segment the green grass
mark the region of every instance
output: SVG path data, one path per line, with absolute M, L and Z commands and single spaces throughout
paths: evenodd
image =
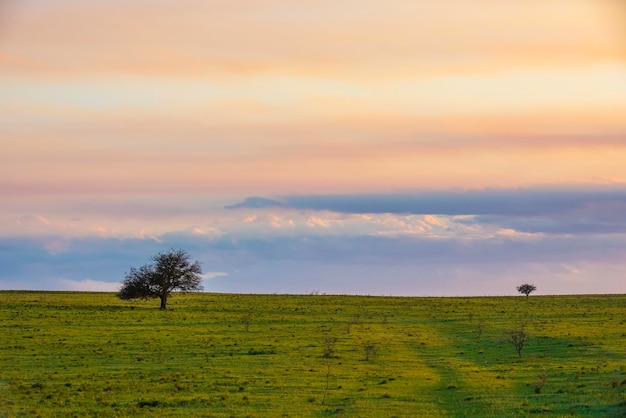
M 108 293 L 44 292 L 0 292 L 0 417 L 39 416 L 206 416 L 210 417 L 441 416 L 556 416 L 626 417 L 626 295 L 457 298 L 417 298 L 299 295 L 175 294 L 170 300 L 171 311 L 158 311 L 158 302 L 125 302 Z M 525 320 L 530 339 L 519 358 L 513 346 L 503 341 L 503 333 Z M 337 338 L 333 353 L 325 359 L 326 342 Z

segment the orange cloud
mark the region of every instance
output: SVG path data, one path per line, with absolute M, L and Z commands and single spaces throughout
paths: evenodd
M 606 1 L 578 0 L 557 0 L 546 2 L 476 2 L 468 0 L 452 0 L 445 3 L 402 0 L 379 2 L 337 2 L 322 1 L 287 4 L 273 0 L 208 3 L 189 1 L 151 3 L 150 7 L 119 1 L 77 3 L 63 0 L 48 4 L 27 5 L 14 2 L 5 19 L 4 44 L 10 55 L 21 56 L 21 64 L 14 71 L 74 77 L 78 74 L 127 74 L 232 78 L 239 75 L 272 72 L 282 74 L 318 74 L 332 77 L 377 79 L 385 75 L 407 75 L 437 73 L 461 73 L 518 67 L 586 65 L 592 62 L 624 61 L 624 45 L 618 29 L 621 25 L 615 15 L 624 16 L 623 9 Z

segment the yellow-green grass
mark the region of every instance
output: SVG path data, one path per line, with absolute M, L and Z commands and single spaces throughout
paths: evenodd
M 50 292 L 24 292 L 0 291 L 0 416 L 207 416 L 211 417 L 320 416 L 431 416 L 435 417 L 480 416 L 626 416 L 626 295 L 436 298 L 294 295 L 174 294 L 170 300 L 171 311 L 159 311 L 157 302 L 125 302 L 108 293 Z M 513 346 L 505 341 L 504 333 L 524 323 L 530 339 L 519 357 Z M 333 340 L 337 341 L 330 355 L 324 356 Z

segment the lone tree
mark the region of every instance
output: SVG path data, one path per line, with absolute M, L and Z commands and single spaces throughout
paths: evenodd
M 529 294 L 536 290 L 536 288 L 534 285 L 530 284 L 523 284 L 517 287 L 518 292 L 526 295 L 526 298 L 528 298 Z
M 147 300 L 157 298 L 161 300 L 160 309 L 164 311 L 167 307 L 167 299 L 171 292 L 175 290 L 184 292 L 199 291 L 203 289 L 200 283 L 202 271 L 200 263 L 196 261 L 192 262 L 189 255 L 183 250 L 170 249 L 152 257 L 153 263 L 137 268 L 132 267 L 126 275 L 121 289 L 118 294 L 119 298 L 124 300 L 135 299 Z

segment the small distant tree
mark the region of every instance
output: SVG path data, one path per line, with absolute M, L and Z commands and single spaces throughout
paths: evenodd
M 513 345 L 519 357 L 521 357 L 521 352 L 528 342 L 528 335 L 526 332 L 526 322 L 521 322 L 515 327 L 505 332 L 504 339 L 505 337 L 505 341 Z
M 323 340 L 324 350 L 322 357 L 324 362 L 326 366 L 325 381 L 325 385 L 323 397 L 322 404 L 325 404 L 329 387 L 331 372 L 331 358 L 334 357 L 335 351 L 335 347 L 338 340 L 337 336 L 325 336 Z
M 365 361 L 375 360 L 377 352 L 377 348 L 375 344 L 369 341 L 363 345 L 363 347 L 365 354 Z
M 518 292 L 523 294 L 526 295 L 527 300 L 528 298 L 530 293 L 534 292 L 536 289 L 536 287 L 534 285 L 530 284 L 523 284 L 517 287 Z
M 192 261 L 190 257 L 183 249 L 171 249 L 151 257 L 153 262 L 138 268 L 131 268 L 122 283 L 122 287 L 118 294 L 119 298 L 124 300 L 135 299 L 147 300 L 157 298 L 161 301 L 160 307 L 161 311 L 167 309 L 167 300 L 171 292 L 175 290 L 186 292 L 202 290 L 201 281 L 202 268 L 198 261 Z

